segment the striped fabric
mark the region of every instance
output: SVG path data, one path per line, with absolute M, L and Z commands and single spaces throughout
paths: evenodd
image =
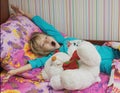
M 115 40 L 120 41 L 120 0 L 9 0 L 9 4 L 13 4 L 18 6 L 25 11 L 26 11 L 34 15 L 38 15 L 40 16 L 48 22 L 55 26 L 58 30 L 65 33 L 69 36 L 77 37 L 78 38 L 82 39 L 101 40 Z

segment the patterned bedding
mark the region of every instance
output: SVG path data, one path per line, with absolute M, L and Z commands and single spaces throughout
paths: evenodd
M 29 79 L 25 79 L 21 77 L 16 76 L 12 76 L 6 84 L 2 84 L 1 89 L 1 93 L 66 93 L 64 92 L 73 93 L 106 93 L 105 90 L 106 92 L 108 81 L 109 83 L 109 76 L 105 74 L 101 73 L 100 75 L 101 79 L 101 82 L 100 83 L 96 83 L 89 87 L 89 88 L 79 91 L 75 90 L 77 91 L 70 91 L 64 90 L 56 91 L 52 89 L 49 85 L 49 82 L 41 81 L 42 82 L 38 81 L 34 81 Z M 1 76 L 3 77 L 5 73 L 6 72 L 2 72 Z M 110 93 L 109 91 L 108 93 Z
M 100 75 L 101 81 L 98 83 L 96 83 L 90 86 L 90 87 L 83 90 L 67 91 L 69 90 L 61 90 L 57 91 L 52 89 L 49 85 L 49 82 L 44 81 L 41 77 L 39 81 L 36 80 L 26 79 L 24 77 L 16 76 L 12 76 L 7 83 L 3 84 L 2 82 L 2 78 L 6 73 L 6 71 L 2 71 L 1 76 L 1 93 L 120 93 L 120 59 L 116 59 L 114 60 L 113 60 L 111 76 L 109 76 L 103 73 L 100 73 Z M 44 68 L 40 68 L 41 70 Z
M 36 56 L 29 51 L 29 47 L 27 43 L 29 37 L 32 32 L 39 31 L 41 32 L 41 30 L 28 19 L 26 17 L 22 16 L 16 16 L 18 17 L 12 16 L 14 17 L 9 18 L 9 20 L 5 23 L 1 25 L 1 34 L 2 38 L 0 44 L 1 44 L 1 48 L 0 51 L 2 54 L 0 60 L 3 68 L 8 71 L 22 66 L 26 64 L 25 61 L 27 60 L 36 58 L 38 56 Z M 111 84 L 110 82 L 110 86 L 108 87 L 109 80 L 109 76 L 105 74 L 101 73 L 100 75 L 101 79 L 101 82 L 93 84 L 93 85 L 86 89 L 79 91 L 80 90 L 72 91 L 64 90 L 56 91 L 52 89 L 49 85 L 49 82 L 45 82 L 41 77 L 37 77 L 40 73 L 43 68 L 36 68 L 38 69 L 31 70 L 17 76 L 12 76 L 7 83 L 3 84 L 2 82 L 2 78 L 4 77 L 6 72 L 4 71 L 2 71 L 1 76 L 1 83 L 0 81 L 1 87 L 1 93 L 111 93 L 111 92 L 113 89 L 112 85 L 114 85 L 117 90 L 117 92 L 115 93 L 119 93 L 119 91 L 118 87 L 115 86 L 114 81 L 120 82 L 120 78 L 117 78 L 117 80 L 113 78 L 111 79 L 114 80 Z M 118 62 L 120 63 L 118 60 L 114 60 L 114 62 Z M 112 75 L 114 76 L 114 72 Z M 117 65 L 116 67 L 118 67 Z M 118 72 L 120 72 L 119 70 Z

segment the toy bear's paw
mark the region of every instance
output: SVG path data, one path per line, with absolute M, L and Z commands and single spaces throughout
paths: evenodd
M 50 85 L 53 89 L 58 90 L 64 89 L 63 88 L 63 87 L 61 83 L 61 80 L 60 75 L 55 75 L 57 76 L 53 76 L 50 80 Z
M 49 78 L 45 70 L 42 70 L 42 76 L 44 80 L 49 80 Z
M 101 80 L 99 76 L 96 78 L 96 82 L 100 82 Z
M 78 55 L 80 58 L 80 62 L 81 62 L 87 65 L 92 66 L 99 65 L 101 60 L 101 58 L 94 45 L 89 42 L 85 41 L 83 41 L 80 45 L 77 50 Z

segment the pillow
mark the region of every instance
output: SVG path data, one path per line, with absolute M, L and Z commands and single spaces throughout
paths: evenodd
M 114 59 L 112 65 L 112 69 L 109 81 L 108 86 L 108 90 L 111 90 L 112 93 L 120 93 L 120 59 Z
M 3 68 L 4 69 L 8 71 L 12 69 L 18 68 L 26 64 L 27 62 L 27 60 L 33 59 L 39 56 L 34 55 L 30 50 L 28 43 L 27 43 L 30 37 L 31 33 L 36 32 L 41 32 L 41 30 L 30 20 L 26 17 L 24 16 L 14 16 L 14 15 L 10 17 L 5 23 L 1 24 L 1 40 L 0 44 L 1 46 L 0 50 L 1 54 L 0 60 L 1 58 L 1 65 Z M 39 78 L 35 77 L 40 73 L 41 69 L 42 68 L 37 68 L 26 72 L 22 74 L 19 75 L 22 76 L 25 78 L 29 78 L 33 80 L 37 80 Z
M 109 46 L 115 49 L 118 49 L 120 52 L 120 42 L 106 42 L 105 45 Z

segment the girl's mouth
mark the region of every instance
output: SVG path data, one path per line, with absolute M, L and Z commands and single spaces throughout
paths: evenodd
M 51 45 L 55 47 L 56 45 L 57 44 L 53 41 L 52 40 Z

